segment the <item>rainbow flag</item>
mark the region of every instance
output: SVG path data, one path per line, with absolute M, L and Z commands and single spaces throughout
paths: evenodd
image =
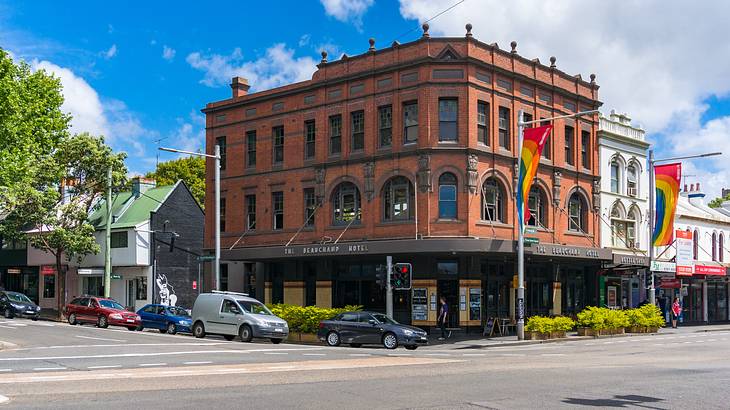
M 524 231 L 524 222 L 530 219 L 530 213 L 527 200 L 532 184 L 534 178 L 537 172 L 540 156 L 546 141 L 553 127 L 552 125 L 540 126 L 542 127 L 524 129 L 524 133 L 520 157 L 519 172 L 517 187 L 517 204 L 519 225 L 519 229 Z
M 656 214 L 652 242 L 654 246 L 666 246 L 672 243 L 674 230 L 673 225 L 679 192 L 681 177 L 681 163 L 674 163 L 654 167 L 656 196 L 655 203 Z

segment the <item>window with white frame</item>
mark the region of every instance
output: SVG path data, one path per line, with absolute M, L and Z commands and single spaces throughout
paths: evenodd
M 528 207 L 530 211 L 530 219 L 526 220 L 527 225 L 534 226 L 538 226 L 544 228 L 548 225 L 546 219 L 547 215 L 545 208 L 547 202 L 541 189 L 537 187 L 533 186 L 530 191 L 528 199 Z
M 578 192 L 574 192 L 569 199 L 568 207 L 569 223 L 568 230 L 574 232 L 586 232 L 587 222 L 587 206 L 584 199 Z
M 634 197 L 638 196 L 637 168 L 633 163 L 627 167 L 627 195 Z
M 616 193 L 620 193 L 620 169 L 618 161 L 614 159 L 610 165 L 610 170 L 611 192 Z
M 482 219 L 493 222 L 504 222 L 504 209 L 503 199 L 504 197 L 501 186 L 497 180 L 498 179 L 492 177 L 487 179 L 482 186 Z

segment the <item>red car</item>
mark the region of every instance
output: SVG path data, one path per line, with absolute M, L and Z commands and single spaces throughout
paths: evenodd
M 133 312 L 128 311 L 120 304 L 112 299 L 103 298 L 91 296 L 83 296 L 73 300 L 65 307 L 68 323 L 72 325 L 86 323 L 94 323 L 101 328 L 105 328 L 110 325 L 127 327 L 131 331 L 141 328 L 142 323 L 139 315 Z

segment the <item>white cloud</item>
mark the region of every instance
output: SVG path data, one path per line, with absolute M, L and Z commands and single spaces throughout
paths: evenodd
M 309 44 L 311 39 L 311 35 L 309 34 L 305 34 L 301 36 L 299 42 L 298 41 L 299 47 L 303 47 Z
M 180 118 L 177 119 L 179 126 L 174 135 L 172 135 L 169 139 L 173 145 L 183 150 L 195 152 L 203 151 L 205 140 L 205 116 L 198 111 L 192 109 L 187 120 Z
M 227 85 L 233 76 L 241 76 L 248 79 L 252 89 L 260 91 L 299 81 L 310 79 L 312 74 L 316 69 L 316 62 L 310 57 L 294 57 L 294 50 L 287 48 L 285 44 L 279 43 L 267 49 L 265 55 L 255 60 L 244 61 L 240 48 L 235 48 L 230 55 L 222 55 L 218 54 L 204 55 L 199 52 L 190 53 L 185 60 L 194 68 L 204 72 L 204 78 L 199 82 L 210 87 Z
M 116 44 L 113 44 L 108 50 L 103 53 L 103 54 L 106 59 L 110 59 L 116 56 L 117 52 L 117 48 Z
M 518 53 L 530 59 L 537 57 L 545 64 L 551 55 L 557 56 L 557 68 L 570 74 L 596 74 L 605 111 L 615 108 L 628 113 L 639 123 L 643 124 L 650 135 L 660 133 L 667 136 L 658 140 L 654 149 L 660 153 L 687 154 L 710 149 L 709 141 L 727 143 L 727 132 L 723 140 L 717 124 L 701 127 L 699 114 L 706 110 L 703 101 L 710 96 L 727 97 L 730 91 L 727 75 L 730 70 L 730 42 L 716 40 L 730 37 L 730 26 L 723 21 L 730 12 L 730 2 L 722 1 L 693 2 L 654 0 L 615 3 L 599 0 L 566 0 L 558 2 L 472 0 L 449 11 L 430 23 L 432 35 L 463 36 L 465 23 L 472 23 L 474 36 L 485 43 L 496 42 L 508 50 L 511 40 L 518 40 Z M 401 0 L 400 12 L 404 17 L 421 21 L 429 19 L 444 9 L 444 2 L 436 0 Z M 696 163 L 703 168 L 718 165 L 717 161 Z M 719 186 L 709 183 L 708 190 L 719 193 Z M 473 10 L 485 10 L 489 12 L 477 13 Z
M 162 55 L 163 59 L 170 61 L 174 58 L 176 54 L 176 50 L 166 45 L 164 45 Z
M 342 22 L 352 22 L 359 31 L 362 27 L 362 17 L 373 4 L 375 0 L 319 0 L 324 7 L 326 14 Z
M 157 44 L 157 41 L 154 39 L 153 39 L 150 41 L 150 45 L 153 46 Z

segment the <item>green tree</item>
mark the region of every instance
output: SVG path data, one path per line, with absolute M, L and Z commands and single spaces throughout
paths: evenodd
M 189 156 L 165 162 L 159 164 L 156 171 L 147 173 L 144 177 L 155 179 L 158 185 L 168 185 L 176 183 L 179 180 L 183 180 L 190 189 L 193 195 L 200 206 L 204 208 L 205 190 L 205 158 L 193 156 Z
M 31 72 L 29 66 L 23 62 L 16 64 L 3 49 L 0 49 L 0 222 L 8 219 L 19 204 L 30 202 L 45 202 L 54 200 L 55 192 L 41 188 L 59 179 L 53 164 L 53 154 L 61 139 L 68 135 L 70 116 L 60 111 L 63 100 L 60 80 L 42 71 Z M 10 237 L 18 235 L 17 218 L 13 222 L 0 224 L 0 235 Z
M 708 203 L 708 206 L 712 208 L 717 208 L 721 207 L 723 202 L 728 201 L 730 200 L 730 195 L 728 195 L 724 197 L 719 197 L 712 200 Z
M 104 143 L 104 138 L 84 133 L 64 138 L 54 154 L 54 158 L 63 177 L 62 190 L 64 195 L 57 195 L 55 201 L 28 203 L 22 206 L 22 214 L 33 224 L 34 232 L 28 236 L 32 246 L 52 254 L 55 258 L 59 281 L 58 312 L 61 317 L 65 300 L 65 283 L 66 273 L 63 269 L 63 256 L 69 261 L 76 257 L 79 261 L 86 255 L 98 253 L 100 248 L 94 237 L 95 227 L 89 223 L 88 216 L 106 190 L 108 169 L 112 167 L 112 186 L 122 186 L 126 179 L 127 170 L 124 164 L 126 153 L 116 153 Z

